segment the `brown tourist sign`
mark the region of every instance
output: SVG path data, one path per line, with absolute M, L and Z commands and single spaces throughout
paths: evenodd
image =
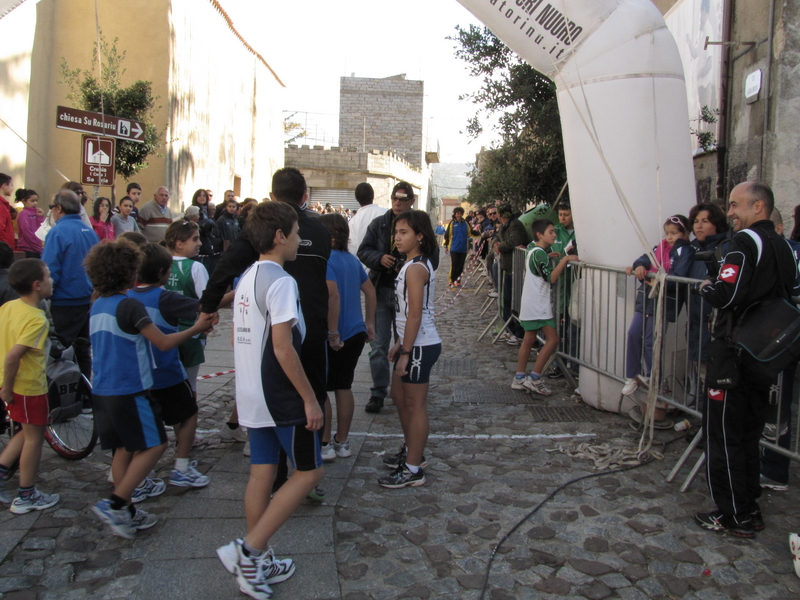
M 57 114 L 56 127 L 85 133 L 94 134 L 140 143 L 144 143 L 144 124 L 138 121 L 121 117 L 112 116 L 94 112 L 85 111 L 69 107 L 57 106 Z

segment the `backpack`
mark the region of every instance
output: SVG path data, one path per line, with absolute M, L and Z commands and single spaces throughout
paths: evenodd
M 82 375 L 78 366 L 73 362 L 63 359 L 52 361 L 46 368 L 46 374 L 48 382 L 48 394 L 51 424 L 68 420 L 81 414 L 85 403 L 86 407 L 91 407 L 91 388 Z
M 794 364 L 800 359 L 800 310 L 788 300 L 788 290 L 794 286 L 793 281 L 785 285 L 780 281 L 777 286 L 780 296 L 759 301 L 747 307 L 737 318 L 731 329 L 729 340 L 731 344 L 742 351 L 742 358 L 757 370 L 760 380 L 773 382 L 780 372 Z M 776 236 L 769 236 L 766 241 L 772 244 L 773 255 L 778 258 L 778 244 L 788 244 L 785 240 Z M 749 230 L 742 230 L 752 236 L 758 248 L 758 265 L 762 256 L 762 240 L 756 233 Z

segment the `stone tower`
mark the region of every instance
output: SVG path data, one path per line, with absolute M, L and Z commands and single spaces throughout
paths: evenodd
M 407 80 L 405 74 L 384 78 L 370 78 L 342 77 L 340 86 L 339 143 L 340 147 L 356 147 L 359 151 L 366 152 L 373 149 L 393 151 L 403 157 L 414 167 L 421 169 L 425 163 L 423 103 L 424 81 Z

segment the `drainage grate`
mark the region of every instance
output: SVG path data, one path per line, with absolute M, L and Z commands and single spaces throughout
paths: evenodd
M 432 370 L 432 375 L 437 376 L 453 376 L 471 378 L 477 377 L 477 360 L 465 358 L 451 358 L 447 359 L 439 359 Z
M 507 386 L 480 384 L 459 383 L 453 383 L 453 395 L 455 403 L 482 404 L 532 404 L 539 401 L 534 400 L 530 394 L 524 391 L 513 390 Z
M 529 406 L 535 422 L 598 422 L 597 415 L 597 411 L 587 406 L 581 407 L 553 407 Z

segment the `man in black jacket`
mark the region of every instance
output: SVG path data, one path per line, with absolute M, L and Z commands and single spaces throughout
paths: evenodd
M 391 344 L 395 310 L 394 281 L 403 263 L 403 257 L 395 247 L 393 233 L 393 220 L 397 215 L 412 209 L 415 199 L 413 188 L 409 183 L 401 181 L 394 186 L 391 196 L 392 206 L 385 214 L 374 219 L 369 226 L 357 254 L 359 260 L 370 269 L 370 278 L 376 289 L 377 303 L 375 321 L 375 339 L 371 342 L 370 365 L 373 382 L 370 398 L 365 408 L 366 412 L 379 413 L 383 406 L 390 382 L 390 366 L 388 360 L 388 352 Z M 439 257 L 437 248 L 436 252 L 428 257 L 434 268 L 438 268 Z
M 306 336 L 301 347 L 300 358 L 305 372 L 323 409 L 327 395 L 326 388 L 327 366 L 327 327 L 328 295 L 326 277 L 328 260 L 331 250 L 331 238 L 327 229 L 319 220 L 317 214 L 306 208 L 308 193 L 305 179 L 298 169 L 289 167 L 278 170 L 273 174 L 271 200 L 288 203 L 297 211 L 301 241 L 296 260 L 285 264 L 284 268 L 297 282 L 299 292 L 301 309 L 306 326 Z M 216 312 L 223 295 L 236 278 L 258 259 L 259 255 L 250 242 L 245 229 L 239 235 L 222 255 L 209 281 L 200 301 L 202 312 L 211 314 Z M 285 478 L 285 469 L 281 465 L 278 475 L 279 480 Z
M 762 370 L 742 351 L 740 369 L 741 382 L 734 388 L 727 390 L 709 389 L 704 418 L 708 484 L 718 511 L 694 515 L 700 527 L 714 531 L 725 531 L 737 537 L 753 538 L 756 531 L 765 528 L 757 500 L 761 493 L 759 480 L 760 472 L 759 440 L 764 426 L 770 386 L 760 375 Z M 798 271 L 790 247 L 776 232 L 770 217 L 774 207 L 774 198 L 769 186 L 760 182 L 746 182 L 735 186 L 730 195 L 728 216 L 733 218 L 734 236 L 731 241 L 716 280 L 702 282 L 699 292 L 702 298 L 719 311 L 713 330 L 714 341 L 724 339 L 744 311 L 758 301 L 790 296 Z

